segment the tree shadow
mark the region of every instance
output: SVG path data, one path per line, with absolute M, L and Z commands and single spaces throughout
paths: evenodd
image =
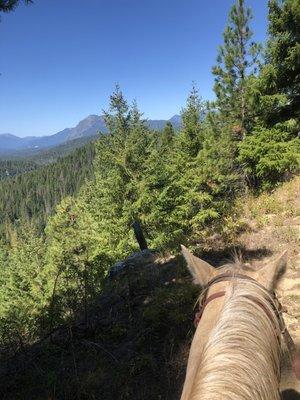
M 260 260 L 273 254 L 271 250 L 264 247 L 256 249 L 247 249 L 246 247 L 239 245 L 241 246 L 230 246 L 224 249 L 219 250 L 212 250 L 206 251 L 201 254 L 201 258 L 208 262 L 217 267 L 229 262 L 233 262 L 236 257 L 240 258 L 244 262 L 249 262 L 253 260 Z
M 300 400 L 300 393 L 296 391 L 293 389 L 286 389 L 288 390 L 284 390 L 281 394 L 281 399 L 284 400 Z

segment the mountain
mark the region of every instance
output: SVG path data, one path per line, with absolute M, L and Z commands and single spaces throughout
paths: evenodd
M 181 116 L 179 115 L 174 115 L 173 117 L 168 120 L 147 120 L 146 122 L 150 129 L 161 131 L 165 126 L 167 122 L 171 122 L 175 130 L 177 130 L 180 128 L 181 124 Z
M 11 153 L 19 152 L 38 151 L 42 149 L 48 149 L 79 138 L 88 138 L 96 135 L 100 131 L 106 134 L 107 130 L 103 116 L 94 115 L 90 115 L 82 120 L 74 128 L 67 128 L 53 135 L 38 137 L 31 136 L 22 138 L 8 133 L 0 134 L 0 155 L 13 154 Z M 180 128 L 181 118 L 179 115 L 175 115 L 169 120 L 147 120 L 146 123 L 151 129 L 158 130 L 162 130 L 167 122 L 170 121 L 173 125 L 175 130 Z
M 7 133 L 5 133 L 0 135 L 0 152 L 3 151 L 8 150 L 12 148 L 16 149 L 22 148 L 23 144 L 23 140 L 20 138 L 14 135 Z
M 173 117 L 169 119 L 169 122 L 171 122 L 174 128 L 180 128 L 182 120 L 181 121 L 181 116 L 179 115 L 174 115 Z

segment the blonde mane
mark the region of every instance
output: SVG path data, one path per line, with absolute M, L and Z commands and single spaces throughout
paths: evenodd
M 208 340 L 203 349 L 201 360 L 191 392 L 191 400 L 250 400 L 280 400 L 278 384 L 280 375 L 280 359 L 281 345 L 280 330 L 277 319 L 265 291 L 251 282 L 244 283 L 234 279 L 227 291 L 224 301 L 224 306 L 217 324 L 210 333 Z M 272 322 L 268 314 L 273 315 Z M 252 297 L 256 298 L 255 302 Z

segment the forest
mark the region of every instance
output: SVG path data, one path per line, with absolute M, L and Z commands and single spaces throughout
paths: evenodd
M 1 161 L 0 166 L 0 353 L 4 358 L 11 357 L 19 350 L 34 344 L 64 324 L 71 324 L 93 304 L 105 288 L 111 266 L 139 249 L 131 226 L 136 220 L 142 225 L 150 249 L 178 254 L 181 243 L 196 251 L 209 248 L 211 235 L 218 234 L 229 244 L 232 236 L 243 228 L 238 215 L 238 205 L 247 194 L 269 193 L 300 172 L 300 4 L 298 0 L 269 0 L 268 17 L 268 40 L 264 43 L 254 43 L 251 27 L 252 13 L 242 0 L 238 0 L 229 11 L 228 20 L 212 71 L 214 78 L 215 101 L 205 102 L 201 97 L 201 89 L 193 85 L 181 112 L 182 124 L 180 131 L 175 131 L 169 122 L 162 131 L 154 131 L 148 127 L 136 102 L 129 105 L 118 84 L 110 97 L 110 107 L 105 113 L 105 122 L 109 133 L 99 133 L 98 139 L 46 165 L 41 165 L 29 160 L 23 162 L 21 172 L 20 161 Z
M 24 221 L 28 221 L 37 228 L 39 233 L 42 232 L 49 216 L 53 211 L 55 207 L 65 196 L 76 194 L 86 179 L 91 179 L 93 175 L 92 166 L 94 155 L 94 144 L 92 142 L 75 150 L 64 157 L 60 156 L 62 149 L 57 149 L 41 153 L 28 161 L 24 160 L 0 161 L 0 226 L 5 227 L 10 224 L 16 226 Z M 39 162 L 40 157 L 44 159 L 42 167 Z M 54 158 L 55 162 L 51 162 Z

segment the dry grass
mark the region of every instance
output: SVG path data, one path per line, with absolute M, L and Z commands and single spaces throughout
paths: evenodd
M 285 315 L 285 320 L 289 330 L 300 349 L 300 254 L 299 250 L 300 236 L 300 175 L 289 182 L 284 183 L 281 187 L 275 190 L 271 193 L 265 193 L 257 197 L 251 196 L 241 205 L 243 221 L 248 225 L 248 230 L 241 234 L 237 240 L 239 245 L 252 250 L 264 248 L 272 254 L 272 259 L 287 249 L 289 254 L 288 270 L 278 286 L 278 294 L 281 301 L 288 311 Z M 290 368 L 288 359 L 286 356 L 286 364 L 283 372 L 282 389 L 296 389 L 300 394 L 300 381 L 296 381 Z M 268 263 L 269 257 L 261 261 L 261 263 Z
M 259 197 L 249 196 L 248 200 L 243 199 L 243 214 L 245 218 L 252 221 L 254 220 L 263 226 L 271 222 L 275 222 L 279 220 L 279 224 L 282 224 L 282 218 L 291 218 L 300 217 L 300 176 L 297 176 L 292 180 L 283 184 L 282 186 L 271 193 L 262 193 Z

